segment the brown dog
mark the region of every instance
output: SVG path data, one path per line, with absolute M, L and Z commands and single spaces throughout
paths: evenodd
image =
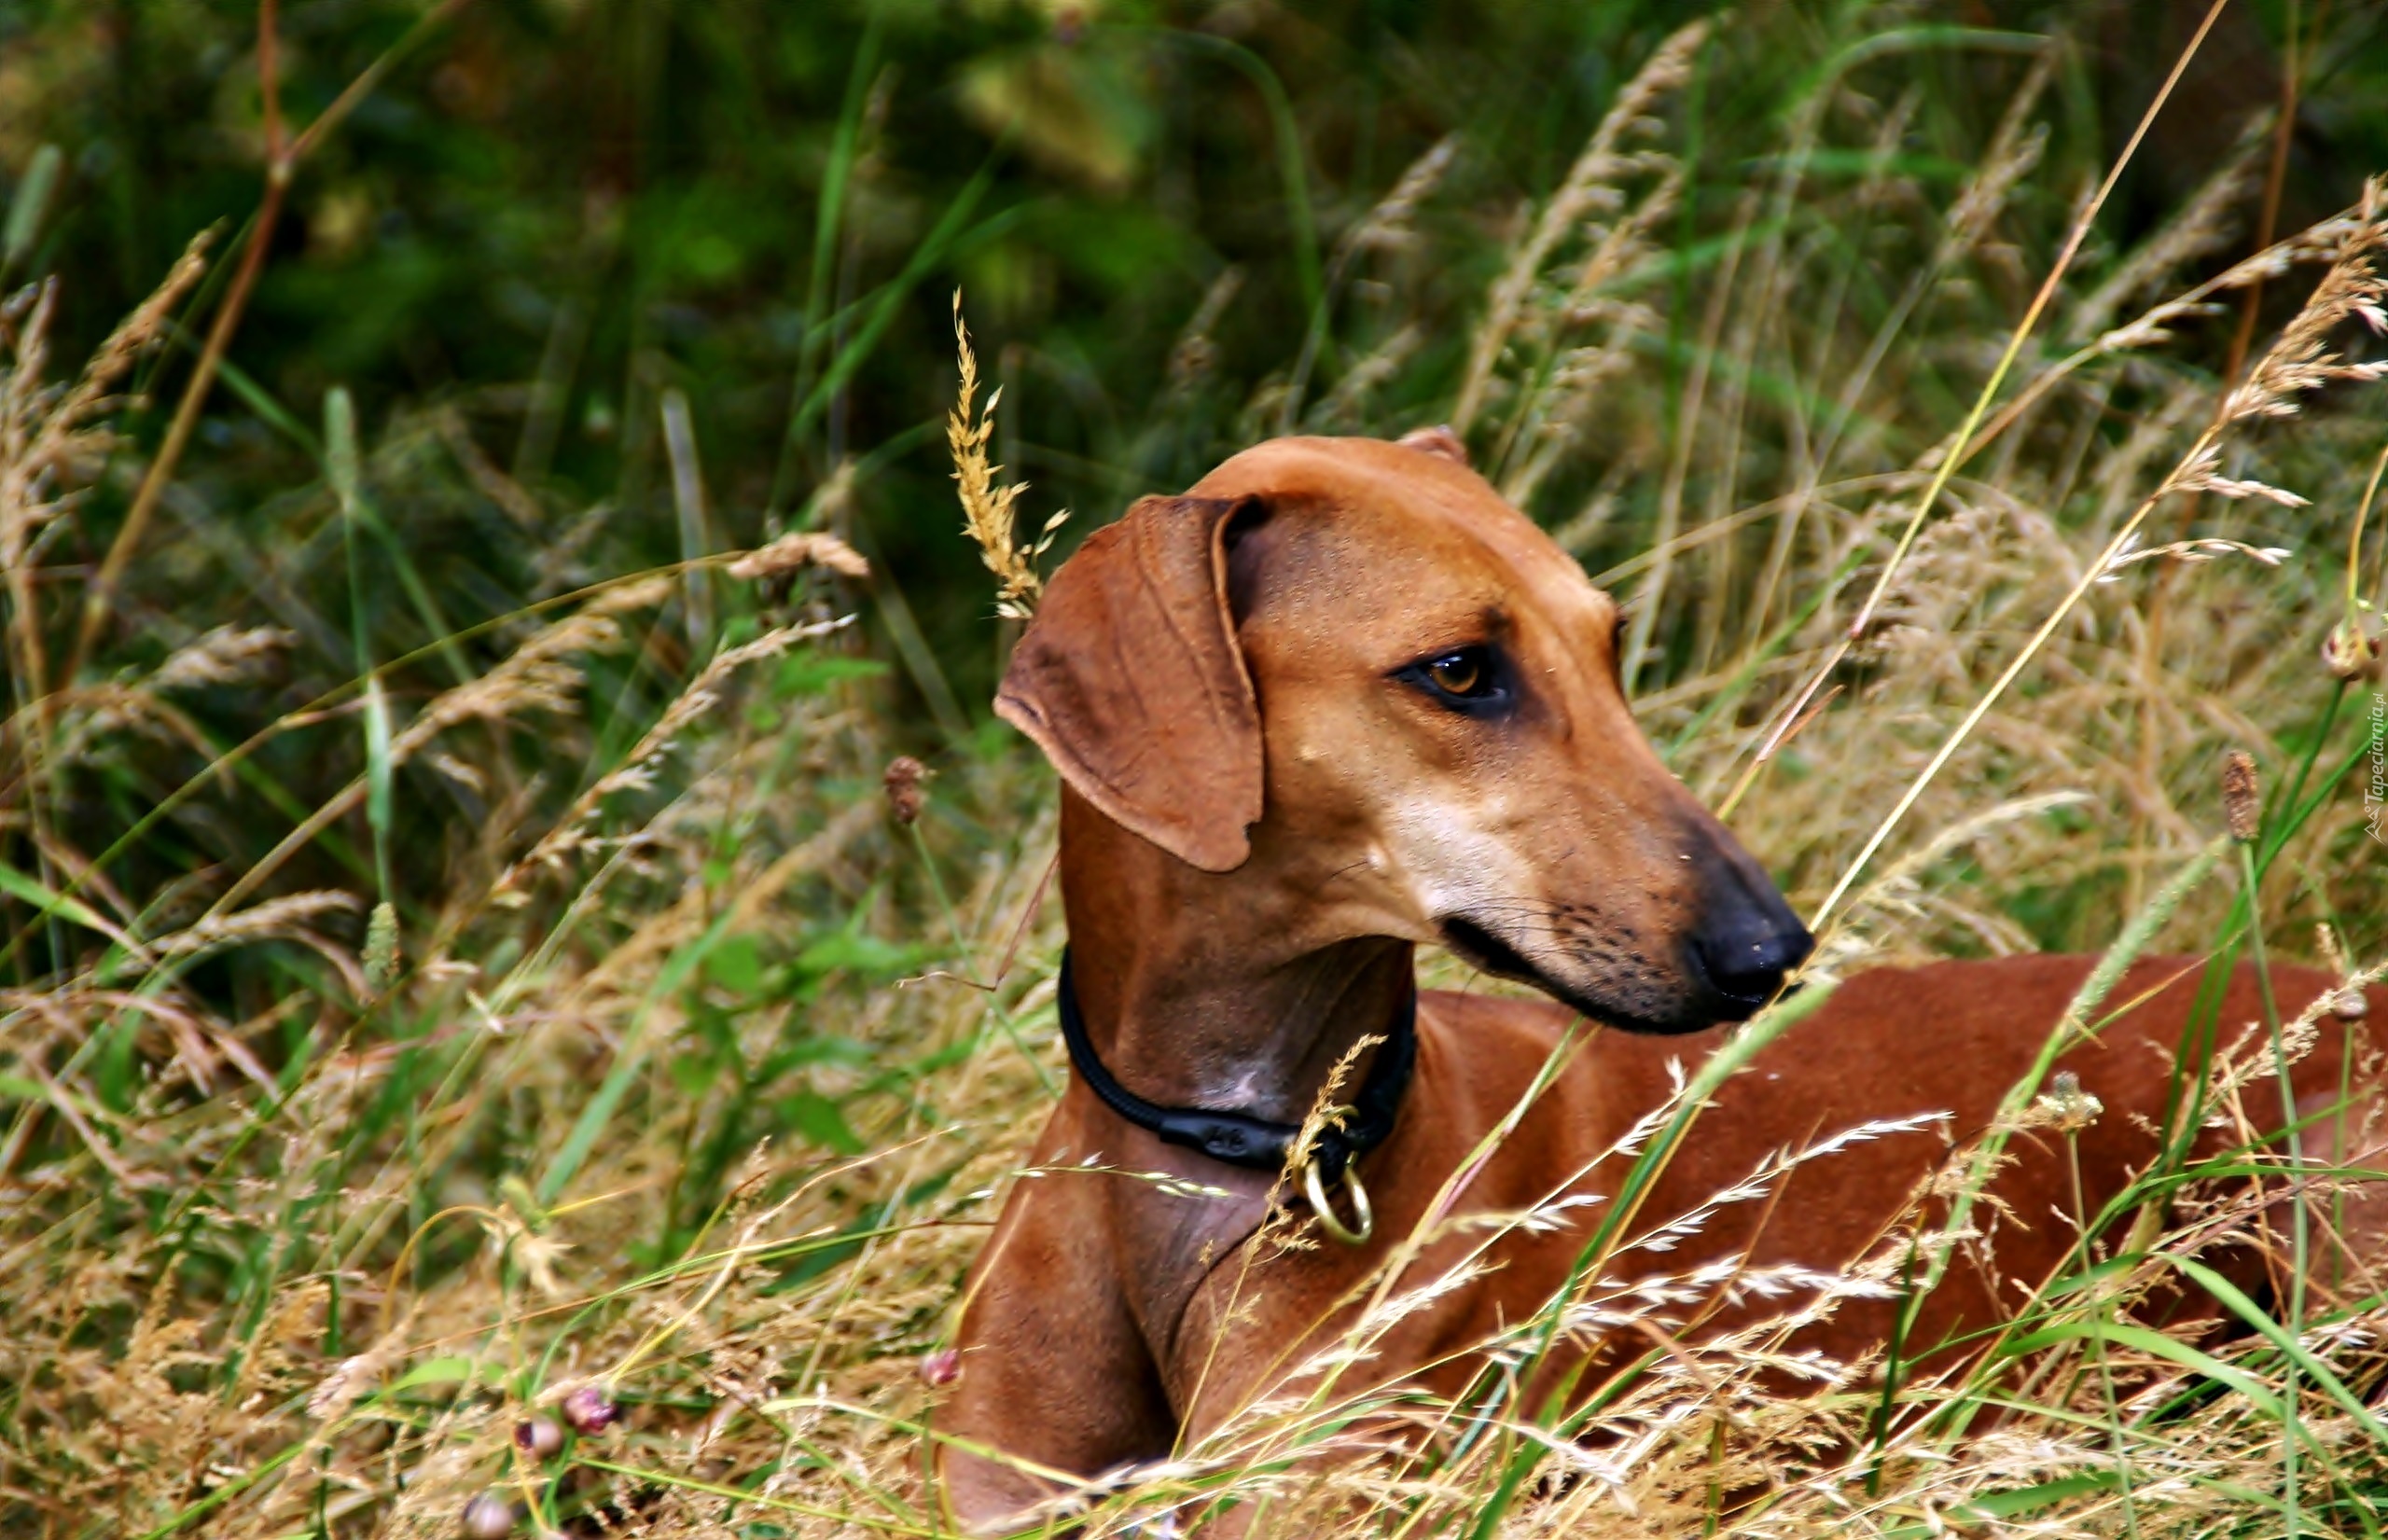
M 1598 1157 L 1669 1094 L 1668 1060 L 1700 1058 L 1722 1037 L 1664 1038 L 1748 1018 L 1806 957 L 1811 940 L 1759 867 L 1661 766 L 1631 717 L 1617 679 L 1617 609 L 1563 552 L 1465 465 L 1448 435 L 1409 441 L 1285 439 L 1237 455 L 1182 498 L 1146 498 L 1065 563 L 1015 655 L 996 707 L 1041 746 L 1063 778 L 1061 879 L 1085 1058 L 1033 1152 L 1034 1165 L 1110 1167 L 1017 1185 L 967 1287 L 956 1380 L 939 1431 L 1004 1460 L 943 1449 L 948 1501 L 981 1525 L 1052 1494 L 1054 1481 L 1161 1457 L 1269 1389 L 1300 1343 L 1336 1331 L 1346 1297 L 1527 1090 L 1576 1013 L 1623 1032 L 1597 1031 L 1459 1193 L 1463 1208 L 1514 1212 L 1589 1165 L 1580 1191 L 1614 1194 L 1620 1169 Z M 1860 976 L 1729 1083 L 1650 1194 L 1645 1213 L 1672 1217 L 1747 1175 L 1769 1151 L 1871 1119 L 1947 1111 L 1954 1124 L 1857 1145 L 1796 1174 L 1773 1203 L 1722 1210 L 1669 1263 L 1741 1255 L 1834 1269 L 1864 1254 L 1950 1146 L 1981 1130 L 2061 1016 L 2091 960 L 2030 957 Z M 1244 1258 L 1276 1176 L 1140 1127 L 1134 1108 L 1233 1112 L 1209 1148 L 1248 1155 L 1258 1121 L 1298 1122 L 1346 1050 L 1365 1035 L 1389 1039 L 1358 1067 L 1391 1131 L 1352 1167 L 1375 1200 L 1373 1240 Z M 2146 1002 L 2064 1062 L 2106 1108 L 2078 1146 L 2091 1205 L 2151 1159 L 2175 1042 L 2198 984 L 2191 963 L 2139 964 L 2113 998 Z M 1464 1350 L 1548 1299 L 1583 1246 L 1589 1219 L 1553 1233 L 1508 1235 L 1486 1272 L 1395 1326 L 1364 1373 L 1455 1394 L 1480 1367 Z M 2035 1283 L 2059 1266 L 2075 1236 L 2046 1216 L 2072 1204 L 2058 1154 L 2024 1140 L 1994 1188 L 2017 1217 L 1996 1232 L 1995 1271 Z M 1412 948 L 1443 944 L 1492 972 L 1534 984 L 1562 1005 L 1414 991 Z M 1979 1256 L 1951 1268 L 1909 1339 L 1937 1344 L 1999 1311 Z M 1845 1359 L 1887 1335 L 1891 1304 L 1850 1305 L 1798 1342 Z M 2300 1093 L 2335 1093 L 2338 1022 L 2302 1063 Z M 2275 989 L 2292 1013 L 2332 982 L 2312 970 L 2276 969 Z M 2261 1014 L 2252 974 L 2242 973 L 2221 1008 L 2233 1027 Z M 1189 1198 L 1127 1172 L 1169 1172 L 1230 1196 Z M 1459 1241 L 1413 1264 L 1433 1278 Z M 1358 1194 L 1320 1184 L 1330 1214 Z

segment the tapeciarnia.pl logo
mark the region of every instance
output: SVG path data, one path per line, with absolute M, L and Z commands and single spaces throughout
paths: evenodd
M 2375 839 L 2388 845 L 2388 693 L 2376 692 L 2372 694 L 2368 718 L 2368 776 L 2365 789 L 2365 808 L 2368 831 Z

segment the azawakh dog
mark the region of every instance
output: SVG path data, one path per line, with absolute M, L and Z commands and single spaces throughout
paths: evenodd
M 937 1416 L 946 1500 L 966 1523 L 999 1523 L 1081 1478 L 1162 1457 L 1244 1406 L 1350 1319 L 1350 1293 L 1522 1097 L 1577 1014 L 1602 1025 L 1456 1193 L 1462 1210 L 1524 1210 L 1581 1168 L 1580 1192 L 1614 1194 L 1620 1166 L 1597 1158 L 1670 1094 L 1669 1060 L 1698 1061 L 1772 996 L 1812 943 L 1762 869 L 1662 766 L 1631 718 L 1617 678 L 1617 608 L 1553 542 L 1470 470 L 1448 433 L 1402 441 L 1285 438 L 1237 455 L 1182 497 L 1145 498 L 1063 564 L 1012 658 L 996 709 L 1040 745 L 1063 779 L 1060 867 L 1079 1068 L 1031 1155 L 1036 1167 L 1104 1166 L 1015 1185 L 965 1290 L 954 1386 Z M 1664 1260 L 1674 1269 L 1726 1256 L 1833 1269 L 1857 1260 L 1957 1142 L 1978 1135 L 2044 1043 L 2095 960 L 2028 956 L 1859 975 L 1727 1084 L 1649 1192 L 1643 1214 L 1676 1216 L 1749 1174 L 1770 1151 L 1868 1121 L 1946 1111 L 1949 1123 L 1854 1145 L 1794 1172 L 1770 1203 L 1722 1208 Z M 2137 1006 L 2060 1061 L 2105 1109 L 2077 1138 L 2082 1182 L 2092 1209 L 2148 1164 L 2199 964 L 2176 958 L 2135 964 L 2111 997 Z M 1502 1238 L 1486 1269 L 1395 1326 L 1351 1374 L 1455 1395 L 1482 1366 L 1466 1349 L 1537 1311 L 1562 1284 L 1600 1209 L 1588 1203 L 1573 1227 Z M 1268 1146 L 1267 1124 L 1298 1123 L 1361 1037 L 1387 1039 L 1357 1065 L 1382 1142 L 1338 1150 L 1375 1200 L 1372 1240 L 1245 1257 L 1278 1177 Z M 2061 1141 L 2018 1139 L 1992 1190 L 2005 1206 L 1991 1244 L 1956 1258 L 1907 1336 L 1911 1353 L 2000 1318 L 1995 1278 L 2044 1283 L 2076 1242 Z M 1412 949 L 1429 943 L 1541 990 L 1557 1004 L 1414 990 Z M 1887 1339 L 1895 1305 L 1853 1299 L 1792 1342 L 1847 1361 Z M 2332 1014 L 2296 1074 L 2304 1103 L 2337 1102 L 2342 1023 Z M 2276 967 L 2272 985 L 2289 1013 L 2335 985 L 2312 969 Z M 2263 1014 L 2253 970 L 2240 970 L 2219 1009 L 2230 1030 Z M 1410 1267 L 1414 1287 L 1473 1241 L 1430 1246 Z M 1157 1171 L 1229 1194 L 1187 1197 L 1130 1173 Z

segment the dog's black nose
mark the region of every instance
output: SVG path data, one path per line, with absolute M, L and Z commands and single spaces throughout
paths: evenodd
M 1697 922 L 1684 933 L 1680 946 L 1686 971 L 1709 997 L 1696 1007 L 1715 1020 L 1743 1020 L 1767 1003 L 1814 948 L 1813 938 L 1763 867 L 1720 825 L 1703 817 L 1704 828 L 1685 857 L 1697 863 L 1700 900 Z
M 1746 1016 L 1776 993 L 1786 975 L 1800 964 L 1813 949 L 1813 938 L 1761 868 L 1736 845 L 1724 845 L 1719 859 L 1706 870 L 1701 920 L 1686 938 L 1685 950 L 1691 970 L 1719 997 L 1729 1015 Z
M 1696 964 L 1714 989 L 1739 1003 L 1762 1004 L 1778 990 L 1786 975 L 1807 958 L 1814 944 L 1810 932 L 1786 911 L 1777 917 L 1750 912 L 1733 916 L 1723 925 L 1711 924 L 1691 938 L 1689 949 Z

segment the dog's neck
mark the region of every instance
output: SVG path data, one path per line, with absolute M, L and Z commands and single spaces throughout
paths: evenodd
M 1412 988 L 1412 947 L 1388 938 L 1326 939 L 1301 934 L 1299 921 L 1316 912 L 1315 900 L 1262 868 L 1219 875 L 1200 871 L 1114 824 L 1065 789 L 1060 867 L 1076 987 L 1093 1045 L 1107 1069 L 1134 1094 L 1165 1105 L 1236 1111 L 1284 1122 L 1300 1122 L 1336 1066 L 1361 1037 L 1383 1035 Z M 1338 1093 L 1346 1098 L 1358 1087 L 1368 1060 L 1357 1057 Z

